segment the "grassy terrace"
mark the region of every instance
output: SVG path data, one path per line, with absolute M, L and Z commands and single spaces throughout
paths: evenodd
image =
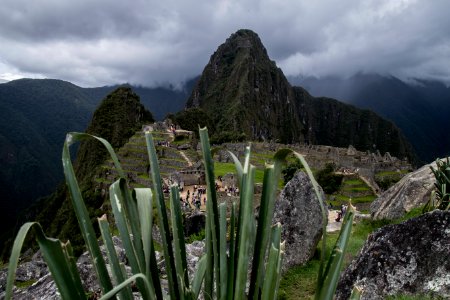
M 408 170 L 401 170 L 399 171 L 387 171 L 379 172 L 375 175 L 378 176 L 385 176 L 400 175 L 398 174 L 404 175 L 408 173 Z
M 345 185 L 343 189 L 345 191 L 353 192 L 370 191 L 371 189 L 369 187 L 365 186 L 353 186 Z
M 374 195 L 369 195 L 365 196 L 355 197 L 351 198 L 353 204 L 362 203 L 366 203 L 371 202 L 376 199 L 376 196 Z M 350 197 L 343 195 L 337 195 L 336 194 L 335 199 L 342 202 L 348 202 L 350 199 Z
M 214 169 L 215 175 L 216 177 L 221 176 L 223 176 L 229 173 L 235 174 L 236 172 L 235 166 L 234 163 L 225 163 L 215 162 L 214 165 Z M 261 183 L 263 182 L 264 172 L 262 169 L 256 169 L 255 176 L 255 183 Z

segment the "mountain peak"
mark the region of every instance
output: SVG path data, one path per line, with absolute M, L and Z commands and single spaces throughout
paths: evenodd
M 257 34 L 247 29 L 241 29 L 230 36 L 212 55 L 191 95 L 186 104 L 186 108 L 199 107 L 209 112 L 218 132 L 238 132 L 240 137 L 243 133 L 248 138 L 254 140 L 268 140 L 277 138 L 284 142 L 292 142 L 295 136 L 301 134 L 296 130 L 284 130 L 288 128 L 297 128 L 301 127 L 298 120 L 293 117 L 293 95 L 291 87 L 284 75 L 274 62 L 270 60 L 266 50 Z M 284 119 L 275 117 L 283 114 L 287 111 L 290 116 Z
M 242 48 L 261 48 L 265 50 L 265 49 L 258 35 L 258 34 L 251 30 L 247 29 L 240 29 L 229 37 L 223 45 L 225 45 L 230 46 L 230 47 L 235 49 Z
M 264 46 L 257 33 L 254 32 L 248 29 L 240 29 L 229 37 L 223 44 L 219 46 L 216 52 L 211 56 L 211 60 L 216 65 L 221 64 L 232 65 L 238 58 L 238 62 L 245 58 L 250 58 L 254 61 L 258 61 L 271 62 Z

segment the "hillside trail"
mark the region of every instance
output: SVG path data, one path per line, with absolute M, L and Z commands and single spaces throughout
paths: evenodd
M 189 167 L 193 166 L 194 164 L 190 159 L 185 153 L 183 150 L 181 150 L 177 149 L 177 150 L 181 156 L 185 159 L 188 164 Z M 165 130 L 169 133 L 170 133 L 170 143 L 174 142 L 175 140 L 175 134 L 179 130 L 175 130 L 175 133 L 172 131 L 169 128 Z
M 185 151 L 179 150 L 178 151 L 183 158 L 187 161 L 189 167 L 193 166 L 193 163 L 189 158 L 184 152 Z
M 375 196 L 376 195 L 378 198 L 379 194 L 380 196 L 379 189 L 372 184 L 372 182 L 365 177 L 359 174 L 358 174 L 361 179 L 362 180 L 371 188 Z

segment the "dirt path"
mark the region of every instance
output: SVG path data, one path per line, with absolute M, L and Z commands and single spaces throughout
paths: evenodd
M 193 163 L 189 158 L 184 152 L 185 151 L 179 150 L 178 150 L 180 154 L 187 162 L 189 167 L 194 165 L 193 164 Z
M 327 232 L 335 232 L 340 230 L 341 228 L 342 222 L 336 222 L 335 219 L 336 219 L 338 214 L 338 210 L 329 210 L 328 213 L 328 217 Z

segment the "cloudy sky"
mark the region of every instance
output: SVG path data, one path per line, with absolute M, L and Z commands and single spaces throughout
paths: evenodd
M 437 79 L 450 83 L 450 0 L 374 0 L 370 1 L 346 0 L 313 1 L 307 0 L 176 0 L 136 0 L 132 1 L 104 0 L 1 0 L 0 5 L 0 80 L 10 80 L 23 77 L 64 79 L 85 87 L 127 82 L 147 86 L 166 84 L 178 84 L 201 73 L 210 56 L 221 43 L 234 32 L 241 28 L 251 29 L 258 33 L 270 56 L 288 76 L 324 76 L 331 75 L 350 76 L 357 72 L 372 72 L 395 75 L 404 78 L 415 77 Z

